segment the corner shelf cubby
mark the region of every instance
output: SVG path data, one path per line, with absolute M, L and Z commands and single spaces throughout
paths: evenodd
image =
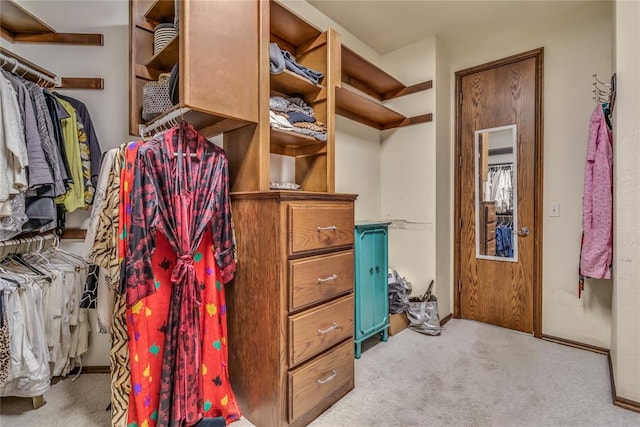
M 251 2 L 199 2 L 181 0 L 176 9 L 174 0 L 131 0 L 130 29 L 131 48 L 130 97 L 130 133 L 138 136 L 140 129 L 180 109 L 189 110 L 181 116 L 207 137 L 234 130 L 247 125 L 258 122 L 258 65 L 254 62 L 259 53 L 259 21 L 258 8 Z M 179 64 L 180 71 L 178 84 L 179 102 L 151 120 L 146 122 L 142 118 L 143 92 L 145 84 L 158 78 L 161 73 L 169 73 L 175 64 Z M 153 53 L 153 30 L 157 24 L 179 22 L 178 34 L 156 54 Z M 234 30 L 243 27 L 243 32 Z
M 432 80 L 409 86 L 404 84 L 351 50 L 343 45 L 341 51 L 341 78 L 343 85 L 336 90 L 336 113 L 369 126 L 382 130 L 432 121 L 432 113 L 412 117 L 407 117 L 383 105 L 383 101 L 414 93 L 432 88 Z

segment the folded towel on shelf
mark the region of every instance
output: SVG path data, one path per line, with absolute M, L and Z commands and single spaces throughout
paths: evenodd
M 303 128 L 313 130 L 319 132 L 326 132 L 327 129 L 325 124 L 321 122 L 317 121 L 313 123 L 305 122 L 298 122 L 292 123 L 295 127 L 299 128 Z

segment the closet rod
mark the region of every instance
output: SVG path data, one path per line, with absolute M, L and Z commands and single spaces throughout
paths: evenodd
M 9 252 L 14 253 L 24 253 L 32 251 L 36 249 L 40 250 L 51 247 L 56 247 L 58 244 L 58 237 L 52 233 L 21 238 L 17 238 L 0 242 L 0 248 L 1 258 L 7 256 Z M 26 247 L 22 246 L 26 244 Z M 12 252 L 11 249 L 15 249 Z M 31 246 L 37 244 L 33 247 Z
M 96 89 L 100 90 L 104 89 L 104 82 L 102 78 L 70 77 L 61 77 L 50 71 L 29 61 L 10 51 L 0 46 L 0 58 L 3 62 L 1 68 L 13 71 L 16 66 L 24 72 L 24 78 L 36 83 L 45 81 L 59 89 Z
M 20 71 L 24 71 L 23 75 L 27 73 L 41 81 L 45 81 L 57 87 L 62 86 L 62 79 L 58 76 L 44 69 L 40 68 L 40 71 L 32 67 L 35 65 L 4 49 L 0 49 L 0 60 L 3 60 L 2 68 L 12 72 L 20 73 Z
M 151 134 L 153 132 L 163 128 L 167 125 L 173 126 L 178 124 L 180 119 L 184 119 L 184 115 L 191 111 L 191 109 L 187 107 L 182 107 L 171 111 L 162 117 L 154 121 L 148 125 L 139 125 L 139 133 L 142 138 L 145 138 L 145 135 Z

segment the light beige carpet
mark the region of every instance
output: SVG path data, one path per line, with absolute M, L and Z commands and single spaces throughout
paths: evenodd
M 361 359 L 356 360 L 356 388 L 313 422 L 312 427 L 410 426 L 640 426 L 640 414 L 619 408 L 612 404 L 608 364 L 605 356 L 536 339 L 524 334 L 472 321 L 451 320 L 440 337 L 430 337 L 406 330 L 382 343 L 376 338 L 366 343 Z M 31 409 L 31 399 L 3 398 L 0 402 L 0 427 L 49 426 L 72 427 L 109 426 L 109 413 L 105 411 L 109 398 L 109 376 L 105 374 L 83 374 L 74 383 L 67 379 L 54 385 L 45 396 L 46 405 L 36 410 Z M 240 420 L 233 427 L 252 426 L 247 420 Z

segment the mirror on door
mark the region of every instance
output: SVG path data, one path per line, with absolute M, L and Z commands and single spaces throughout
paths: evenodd
M 476 258 L 513 262 L 517 261 L 517 234 L 513 232 L 517 227 L 517 132 L 516 125 L 505 126 L 475 131 L 475 194 L 476 230 Z

